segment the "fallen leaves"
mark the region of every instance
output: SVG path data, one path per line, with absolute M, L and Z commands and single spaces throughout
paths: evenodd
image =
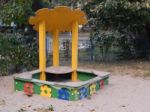
M 5 100 L 1 99 L 0 100 L 0 106 L 2 106 L 6 105 Z

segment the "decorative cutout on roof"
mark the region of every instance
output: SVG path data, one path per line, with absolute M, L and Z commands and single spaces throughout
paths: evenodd
M 75 21 L 77 21 L 79 25 L 83 25 L 88 22 L 87 21 L 85 13 L 79 9 L 72 10 L 71 8 L 64 6 L 59 6 L 52 9 L 45 8 L 38 10 L 35 14 L 35 16 L 31 16 L 29 20 L 29 23 L 34 26 L 32 27 L 37 31 L 38 31 L 38 27 L 40 22 L 43 21 L 45 21 L 46 27 L 46 31 L 48 32 L 52 32 L 57 29 L 58 31 L 59 29 L 59 32 L 71 31 L 72 29 L 72 23 Z

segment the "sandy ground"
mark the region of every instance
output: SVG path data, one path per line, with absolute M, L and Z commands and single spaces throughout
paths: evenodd
M 50 98 L 52 99 L 50 99 L 46 97 L 42 97 L 38 95 L 35 95 L 31 97 L 27 97 L 23 92 L 14 92 L 13 89 L 13 76 L 0 77 L 0 112 L 46 112 L 44 111 L 39 111 L 40 109 L 38 108 L 46 108 L 50 105 L 53 105 L 54 109 L 54 112 L 150 112 L 150 79 L 145 79 L 141 77 L 135 77 L 127 75 L 123 75 L 123 76 L 119 75 L 115 76 L 114 75 L 110 77 L 110 85 L 109 85 L 102 90 L 101 90 L 91 97 L 91 99 L 86 99 L 79 101 L 71 102 L 73 101 L 66 101 Z M 27 111 L 18 111 L 22 108 Z

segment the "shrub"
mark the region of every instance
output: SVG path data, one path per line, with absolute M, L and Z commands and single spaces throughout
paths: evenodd
M 34 68 L 37 67 L 38 63 L 38 54 L 37 50 L 38 48 L 37 44 L 36 39 L 32 38 L 28 36 L 24 36 L 18 33 L 14 34 L 10 34 L 4 35 L 5 34 L 0 34 L 0 67 L 0 74 L 2 75 L 6 75 L 12 72 L 19 72 L 25 69 L 29 70 Z

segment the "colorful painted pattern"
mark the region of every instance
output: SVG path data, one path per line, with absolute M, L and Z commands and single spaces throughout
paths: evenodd
M 87 97 L 88 95 L 88 89 L 84 87 L 83 87 L 79 89 L 79 99 L 82 99 Z
M 50 89 L 47 85 L 43 85 L 43 87 L 42 85 L 40 89 L 41 91 L 40 95 L 43 96 L 47 97 L 51 97 L 51 87 Z
M 96 94 L 96 84 L 91 84 L 90 87 L 90 95 L 94 94 L 95 92 Z
M 33 88 L 33 84 L 32 83 L 28 83 L 28 82 L 24 84 L 24 90 L 25 94 L 30 96 L 34 94 Z
M 78 89 L 72 89 L 71 91 L 71 95 L 77 95 L 78 93 Z
M 25 94 L 29 95 L 36 94 L 40 94 L 41 96 L 52 97 L 61 99 L 66 100 L 76 100 L 83 99 L 87 97 L 89 96 L 87 95 L 91 95 L 95 93 L 96 93 L 97 90 L 102 89 L 107 83 L 108 85 L 108 78 L 102 80 L 100 80 L 89 85 L 86 85 L 80 88 L 62 88 L 58 86 L 53 86 L 53 87 L 49 85 L 42 85 L 38 83 L 27 82 L 15 80 L 15 87 L 16 91 L 22 91 L 22 89 L 25 93 Z
M 100 83 L 100 89 L 104 88 L 104 80 L 101 80 Z
M 61 99 L 65 100 L 69 100 L 69 95 L 70 97 L 68 89 L 64 88 L 60 89 L 58 91 L 58 98 Z

